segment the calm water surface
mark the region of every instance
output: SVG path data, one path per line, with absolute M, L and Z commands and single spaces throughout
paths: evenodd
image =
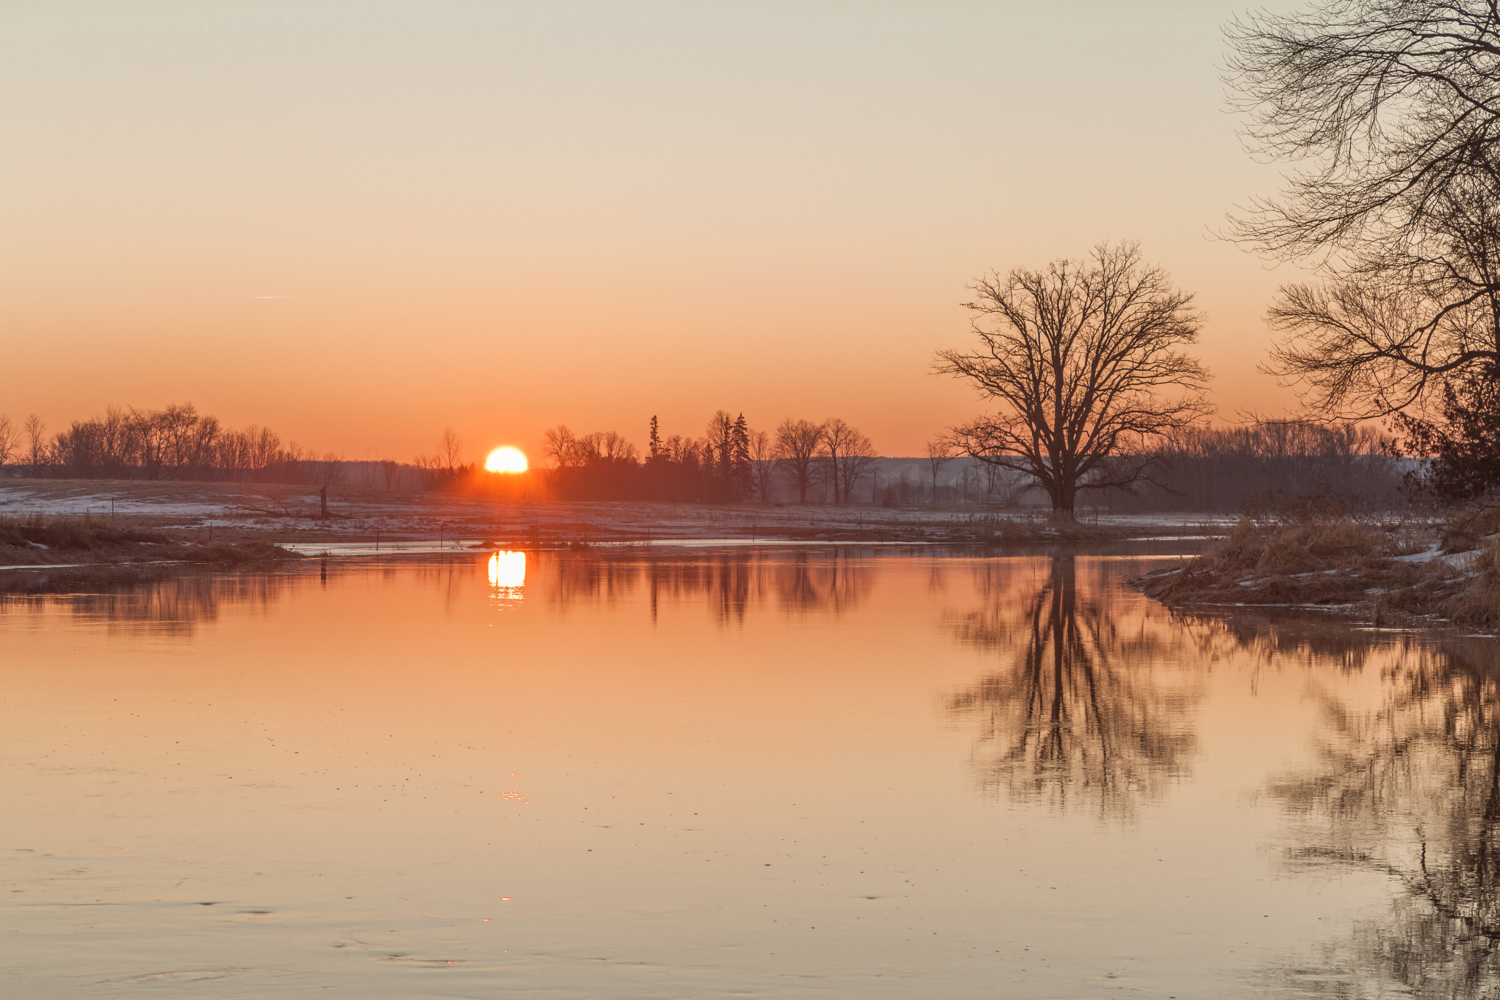
M 11 599 L 0 602 L 0 988 L 5 997 L 286 997 L 329 991 L 364 997 L 1077 997 L 1488 996 L 1499 986 L 1500 721 L 1494 644 L 1306 623 L 1178 618 L 1121 586 L 1151 560 L 1117 556 L 966 558 L 832 549 L 599 555 L 514 553 L 423 563 L 332 562 L 272 575 L 184 578 L 117 595 Z

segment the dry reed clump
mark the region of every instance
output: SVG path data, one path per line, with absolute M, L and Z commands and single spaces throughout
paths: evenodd
M 1346 520 L 1329 523 L 1302 523 L 1280 526 L 1262 536 L 1262 543 L 1253 569 L 1264 574 L 1283 574 L 1315 572 L 1359 566 L 1388 557 L 1390 538 L 1384 534 L 1359 521 Z
M 184 548 L 175 554 L 176 558 L 191 562 L 229 564 L 240 564 L 294 558 L 291 552 L 273 544 L 259 541 L 232 543 L 218 543 Z
M 1397 558 L 1430 547 L 1431 531 L 1380 522 L 1346 513 L 1323 516 L 1241 520 L 1232 532 L 1186 565 L 1146 576 L 1138 582 L 1144 593 L 1172 604 L 1235 604 L 1371 605 L 1388 593 L 1424 592 L 1421 601 L 1407 597 L 1408 603 L 1429 605 L 1432 592 L 1453 574 L 1452 567 L 1437 559 L 1422 564 Z
M 1393 555 L 1398 544 L 1391 534 L 1365 522 L 1349 519 L 1324 522 L 1296 522 L 1288 524 L 1264 524 L 1243 518 L 1228 536 L 1210 547 L 1195 563 L 1195 569 L 1207 569 L 1241 578 L 1243 574 L 1282 575 L 1345 569 L 1383 562 Z
M 1500 628 L 1500 538 L 1490 537 L 1475 549 L 1461 571 L 1452 578 L 1442 581 L 1435 589 L 1433 604 L 1437 613 L 1457 624 L 1494 631 Z
M 1443 552 L 1461 552 L 1484 549 L 1490 541 L 1500 536 L 1500 507 L 1486 502 L 1457 507 L 1449 512 L 1441 534 L 1441 543 Z
M 170 540 L 159 532 L 144 531 L 122 528 L 96 521 L 87 516 L 76 520 L 35 517 L 25 520 L 14 518 L 0 518 L 0 545 L 35 548 L 39 546 L 70 552 L 91 551 L 106 546 L 146 543 L 167 544 Z
M 19 566 L 45 566 L 51 564 L 93 563 L 106 564 L 177 561 L 211 564 L 241 564 L 294 558 L 293 554 L 275 545 L 264 542 L 202 544 L 188 537 L 175 536 L 167 532 L 135 529 L 85 517 L 78 519 L 53 518 L 0 519 L 0 565 Z

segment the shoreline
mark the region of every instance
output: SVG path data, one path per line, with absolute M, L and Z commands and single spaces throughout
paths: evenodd
M 318 489 L 219 483 L 0 479 L 0 520 L 67 519 L 167 534 L 181 542 L 241 544 L 251 542 L 304 549 L 315 544 L 447 543 L 480 540 L 513 548 L 538 548 L 588 544 L 677 542 L 920 543 L 944 544 L 1110 542 L 1130 538 L 1206 538 L 1232 527 L 1233 518 L 1203 514 L 1114 515 L 1086 510 L 1075 524 L 1059 525 L 1045 511 L 959 505 L 917 505 L 911 506 L 766 504 L 717 505 L 610 501 L 511 501 L 457 494 L 389 492 L 333 487 L 328 490 L 328 518 L 320 517 Z M 26 562 L 30 559 L 7 559 L 0 552 L 0 563 Z
M 1336 517 L 1317 520 L 1241 521 L 1232 534 L 1209 543 L 1201 553 L 1182 564 L 1149 572 L 1128 582 L 1133 589 L 1177 612 L 1217 614 L 1258 610 L 1311 613 L 1355 621 L 1377 629 L 1436 631 L 1462 629 L 1493 636 L 1500 632 L 1499 536 L 1477 536 L 1431 520 L 1405 522 Z

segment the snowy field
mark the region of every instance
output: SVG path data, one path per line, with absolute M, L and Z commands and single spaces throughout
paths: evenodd
M 890 508 L 868 505 L 707 505 L 630 502 L 527 502 L 478 497 L 331 487 L 328 519 L 321 518 L 318 491 L 311 487 L 123 481 L 0 480 L 0 517 L 28 519 L 32 517 L 113 518 L 145 527 L 199 529 L 225 539 L 254 536 L 322 552 L 333 542 L 354 552 L 396 550 L 415 551 L 499 538 L 532 543 L 720 540 L 759 541 L 936 541 L 1008 520 L 1041 524 L 1045 510 L 989 508 L 966 505 L 923 505 Z M 1236 519 L 1233 515 L 1176 513 L 1118 515 L 1081 510 L 1079 521 L 1152 538 L 1223 534 Z

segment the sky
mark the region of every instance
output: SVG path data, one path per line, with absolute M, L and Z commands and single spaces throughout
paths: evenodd
M 317 452 L 411 460 L 453 426 L 472 461 L 502 443 L 536 454 L 545 427 L 619 431 L 643 447 L 653 413 L 666 433 L 697 436 L 720 407 L 769 430 L 784 417 L 848 419 L 886 455 L 906 455 L 985 405 L 969 387 L 930 371 L 934 350 L 975 343 L 963 305 L 977 277 L 1084 254 L 1102 240 L 1136 239 L 1207 314 L 1197 353 L 1212 370 L 1220 420 L 1292 410 L 1298 397 L 1257 370 L 1272 340 L 1262 317 L 1276 286 L 1301 277 L 1218 238 L 1227 212 L 1277 188 L 1285 165 L 1258 163 L 1244 149 L 1224 99 L 1222 23 L 1243 8 L 1209 2 L 1068 3 L 948 2 L 455 2 L 4 0 L 0 23 L 0 415 L 38 414 L 55 430 L 113 404 L 147 407 L 189 401 L 233 427 L 261 423 Z

